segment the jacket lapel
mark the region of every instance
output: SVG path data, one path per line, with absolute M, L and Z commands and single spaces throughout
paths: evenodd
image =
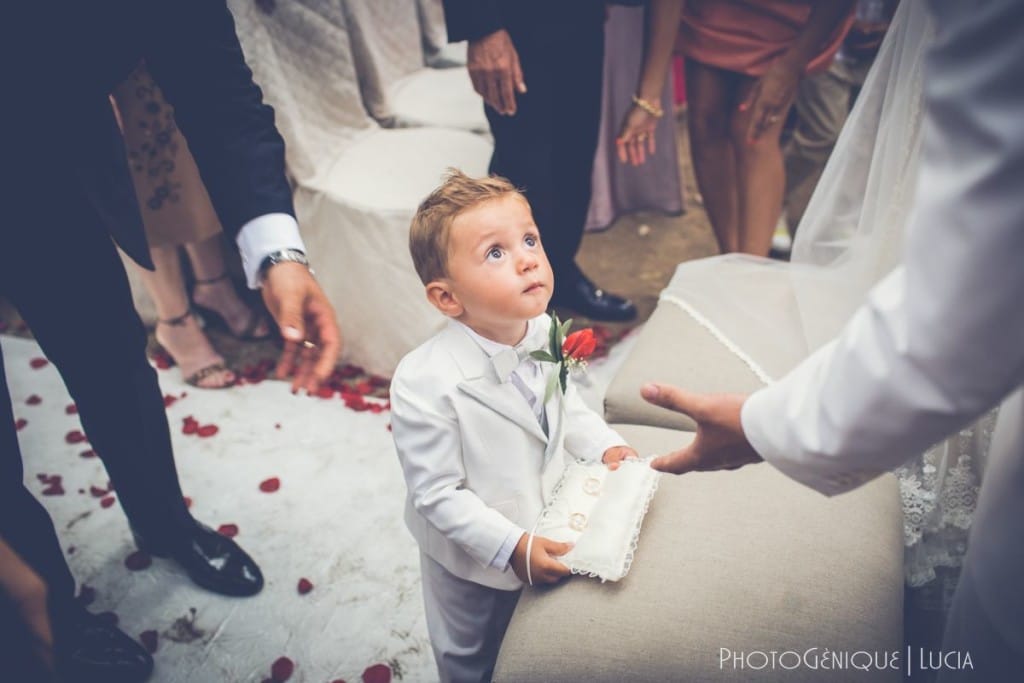
M 503 417 L 512 421 L 546 444 L 548 439 L 536 417 L 524 398 L 511 382 L 500 382 L 486 353 L 456 323 L 450 323 L 444 332 L 446 344 L 465 379 L 457 385 L 460 390 Z

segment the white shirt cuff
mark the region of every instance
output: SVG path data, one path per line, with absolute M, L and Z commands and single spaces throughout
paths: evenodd
M 594 433 L 586 436 L 586 445 L 583 450 L 583 453 L 575 454 L 584 459 L 584 460 L 598 462 L 602 461 L 604 453 L 610 448 L 618 446 L 628 446 L 627 441 L 616 432 L 610 428 L 601 433 Z
M 265 256 L 277 251 L 287 249 L 295 249 L 307 252 L 301 238 L 296 220 L 293 216 L 283 213 L 272 213 L 259 216 L 243 225 L 236 239 L 240 252 L 247 285 L 254 290 L 260 287 L 258 269 Z
M 497 553 L 490 563 L 490 567 L 501 570 L 504 570 L 509 564 L 511 556 L 516 546 L 524 531 L 518 528 L 511 530 Z

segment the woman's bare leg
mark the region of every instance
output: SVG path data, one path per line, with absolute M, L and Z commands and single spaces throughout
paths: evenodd
M 270 329 L 266 319 L 253 311 L 239 297 L 231 280 L 226 277 L 227 273 L 221 242 L 221 234 L 202 241 L 185 245 L 197 281 L 193 293 L 194 302 L 199 305 L 215 311 L 223 317 L 233 333 L 237 336 L 241 336 L 257 315 L 255 325 L 249 333 L 252 337 L 261 338 L 269 335 Z
M 735 158 L 729 124 L 731 113 L 738 102 L 735 97 L 734 82 L 738 76 L 688 59 L 686 65 L 686 78 L 688 109 L 688 126 L 695 174 L 708 216 L 722 252 L 735 252 L 739 247 L 739 220 Z
M 782 203 L 785 186 L 785 170 L 783 156 L 779 140 L 786 117 L 785 111 L 779 115 L 778 120 L 765 131 L 757 141 L 751 143 L 748 139 L 750 112 L 740 112 L 735 107 L 731 117 L 731 130 L 736 166 L 738 209 L 738 251 L 767 257 L 771 246 L 771 239 L 782 210 Z M 742 77 L 738 92 L 738 102 L 744 101 L 757 79 L 749 77 Z
M 194 316 L 188 314 L 191 306 L 185 288 L 177 247 L 154 247 L 149 250 L 156 268 L 154 272 L 139 268 L 142 282 L 153 301 L 160 321 L 177 321 L 173 323 L 158 322 L 155 333 L 157 340 L 173 358 L 186 378 L 205 368 L 225 363 L 223 357 L 214 349 Z M 206 375 L 198 383 L 199 388 L 218 388 L 232 384 L 236 376 L 230 370 L 224 369 Z

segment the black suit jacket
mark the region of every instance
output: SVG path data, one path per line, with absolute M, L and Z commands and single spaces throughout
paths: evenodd
M 127 254 L 139 263 L 152 267 L 121 139 L 107 95 L 143 60 L 175 110 L 176 122 L 186 138 L 222 224 L 231 237 L 249 220 L 265 213 L 293 213 L 290 188 L 284 174 L 284 144 L 275 127 L 272 109 L 265 104 L 244 59 L 225 0 L 18 0 L 0 11 L 0 79 L 6 86 L 2 132 L 9 140 L 7 159 L 17 178 L 6 189 L 10 206 L 25 197 L 41 197 L 39 187 L 49 188 L 53 201 L 60 201 L 61 192 L 82 192 Z
M 571 34 L 566 34 L 577 20 L 600 20 L 604 15 L 606 3 L 602 0 L 442 0 L 449 42 L 478 39 L 502 28 L 509 30 L 513 37 L 533 34 L 560 33 L 562 39 L 571 40 Z

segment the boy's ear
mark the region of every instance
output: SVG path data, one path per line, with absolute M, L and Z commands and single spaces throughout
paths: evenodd
M 452 318 L 456 318 L 462 315 L 464 309 L 453 293 L 449 283 L 442 279 L 432 281 L 426 285 L 426 294 L 428 301 L 444 315 Z

